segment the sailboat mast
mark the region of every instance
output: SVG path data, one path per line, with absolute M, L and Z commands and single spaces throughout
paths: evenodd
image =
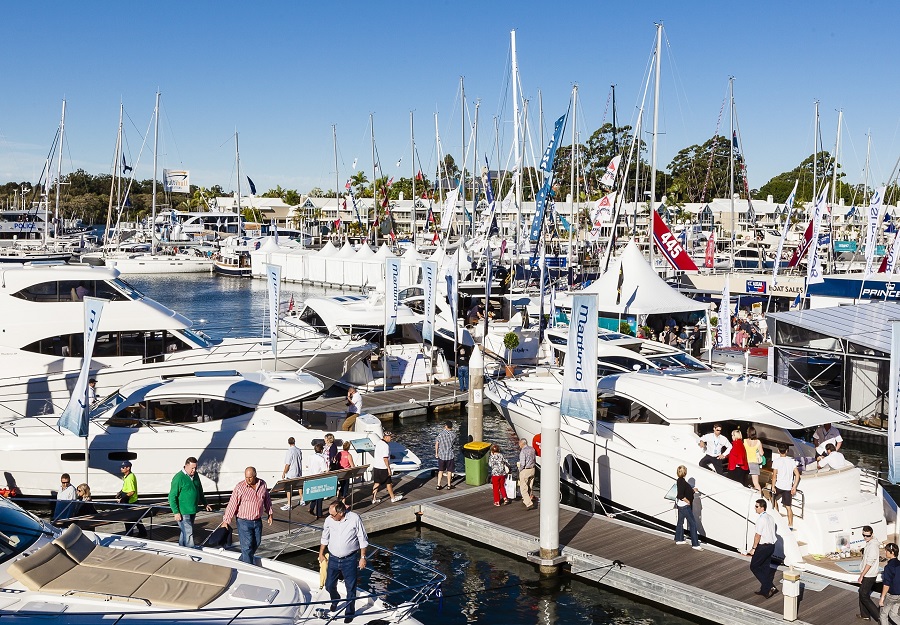
M 814 208 L 817 197 L 817 165 L 819 145 L 819 101 L 815 100 L 814 127 L 814 142 L 813 165 L 812 198 L 812 204 Z
M 55 249 L 58 249 L 60 230 L 59 210 L 61 186 L 61 169 L 64 141 L 65 113 L 66 109 L 66 100 L 63 100 L 60 127 L 59 151 L 57 165 L 56 198 L 55 197 L 54 234 Z M 45 237 L 47 228 L 45 223 Z
M 236 168 L 237 174 L 237 207 L 239 230 L 238 234 L 239 236 L 243 234 L 241 225 L 242 221 L 241 198 L 241 182 L 240 167 L 239 144 L 239 135 L 237 131 L 235 131 Z
M 734 131 L 734 108 L 733 85 L 733 77 L 729 77 L 730 124 L 730 131 L 728 139 L 729 146 L 729 193 L 731 220 L 731 241 L 730 245 L 731 267 L 734 268 L 736 233 L 734 191 L 734 147 L 733 143 Z
M 340 220 L 340 198 L 339 194 L 340 184 L 337 149 L 336 134 L 336 124 L 332 124 L 333 146 L 333 151 L 336 183 L 335 190 L 335 195 L 337 206 L 338 219 Z M 302 224 L 301 227 L 301 234 L 300 239 L 301 247 L 303 246 L 304 234 Z
M 512 264 L 512 283 L 515 284 L 515 273 L 517 269 L 521 234 L 523 193 L 522 182 L 522 160 L 520 138 L 520 119 L 518 86 L 518 71 L 516 45 L 516 30 L 510 31 L 511 41 L 512 82 L 514 118 L 514 141 L 515 165 L 513 182 L 515 186 L 516 206 L 516 222 L 514 228 L 514 239 L 515 243 Z
M 617 155 L 619 151 L 617 133 L 617 118 L 615 94 L 615 84 L 611 85 L 612 99 L 612 129 L 613 151 L 613 156 Z
M 463 234 L 468 230 L 469 222 L 466 218 L 466 198 L 465 181 L 466 159 L 467 155 L 466 144 L 465 105 L 464 77 L 460 75 L 460 96 L 461 118 L 461 147 L 462 161 L 460 169 L 460 175 L 462 203 L 462 216 L 464 224 L 462 230 Z
M 411 179 L 412 183 L 411 192 L 412 197 L 411 220 L 411 231 L 413 248 L 417 250 L 416 237 L 417 232 L 416 211 L 417 200 L 416 191 L 416 167 L 415 150 L 414 127 L 414 112 L 410 110 L 410 124 L 411 146 L 411 162 L 412 174 Z
M 111 181 L 110 195 L 108 209 L 106 229 L 104 234 L 105 244 L 103 247 L 104 257 L 109 244 L 109 238 L 111 226 L 111 218 L 116 188 L 119 166 L 119 161 L 121 148 L 122 128 L 123 105 L 120 101 L 120 113 L 117 134 L 116 146 Z
M 655 57 L 655 72 L 654 103 L 651 162 L 651 181 L 649 206 L 650 210 L 648 218 L 649 222 L 649 259 L 651 267 L 654 267 L 654 241 L 653 212 L 655 208 L 656 177 L 657 161 L 658 118 L 659 104 L 661 57 L 661 43 L 662 23 L 656 24 L 657 34 Z
M 373 208 L 375 223 L 378 223 L 378 212 L 379 208 L 377 198 L 377 174 L 378 164 L 376 160 L 376 155 L 374 133 L 374 117 L 373 113 L 370 113 L 370 136 L 373 167 Z M 374 230 L 374 245 L 378 247 L 378 229 L 377 226 Z
M 841 108 L 838 115 L 838 125 L 836 135 L 836 141 L 835 152 L 833 162 L 833 170 L 829 216 L 829 230 L 830 234 L 829 239 L 828 253 L 829 269 L 834 272 L 833 259 L 834 261 L 834 243 L 835 237 L 833 212 L 836 200 L 837 176 L 838 162 L 841 144 L 841 133 L 843 112 Z
M 153 168 L 152 199 L 151 224 L 151 255 L 155 254 L 157 248 L 156 243 L 157 187 L 158 157 L 159 107 L 160 93 L 157 90 L 154 113 L 155 122 L 154 135 Z

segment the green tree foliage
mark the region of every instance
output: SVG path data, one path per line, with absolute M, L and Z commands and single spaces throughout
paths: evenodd
M 840 164 L 836 164 L 828 151 L 818 152 L 818 157 L 814 153 L 801 162 L 799 166 L 790 171 L 782 172 L 771 179 L 758 190 L 759 197 L 766 197 L 771 194 L 775 202 L 782 203 L 786 200 L 792 189 L 795 181 L 799 179 L 795 205 L 813 201 L 813 173 L 815 160 L 815 186 L 816 192 L 822 189 L 825 183 L 831 183 L 837 166 L 837 183 L 835 193 L 835 198 L 843 198 L 848 202 L 862 202 L 862 197 L 858 190 L 843 181 L 845 175 L 841 170 Z
M 672 203 L 680 203 L 708 201 L 715 197 L 727 197 L 730 189 L 729 157 L 732 144 L 728 138 L 721 136 L 715 136 L 701 145 L 693 145 L 679 151 L 669 165 L 670 182 L 663 187 Z M 735 163 L 735 189 L 740 190 L 743 186 L 738 179 L 739 165 Z

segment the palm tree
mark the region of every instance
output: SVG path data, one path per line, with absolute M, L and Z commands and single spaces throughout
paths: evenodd
M 351 185 L 355 188 L 356 196 L 361 197 L 362 190 L 366 188 L 369 182 L 365 172 L 361 170 L 353 174 L 350 179 Z

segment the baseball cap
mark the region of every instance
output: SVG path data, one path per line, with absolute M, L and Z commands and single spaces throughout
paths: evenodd
M 130 468 L 132 467 L 132 463 L 131 462 L 126 460 L 127 461 L 123 461 L 121 465 L 122 468 L 126 467 Z
M 383 437 L 385 437 L 392 436 L 392 432 L 390 431 L 384 431 L 383 433 Z

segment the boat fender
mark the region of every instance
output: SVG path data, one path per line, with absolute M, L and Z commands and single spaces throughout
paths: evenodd
M 539 457 L 541 456 L 541 434 L 539 433 L 533 437 L 532 446 L 535 450 L 535 455 Z

